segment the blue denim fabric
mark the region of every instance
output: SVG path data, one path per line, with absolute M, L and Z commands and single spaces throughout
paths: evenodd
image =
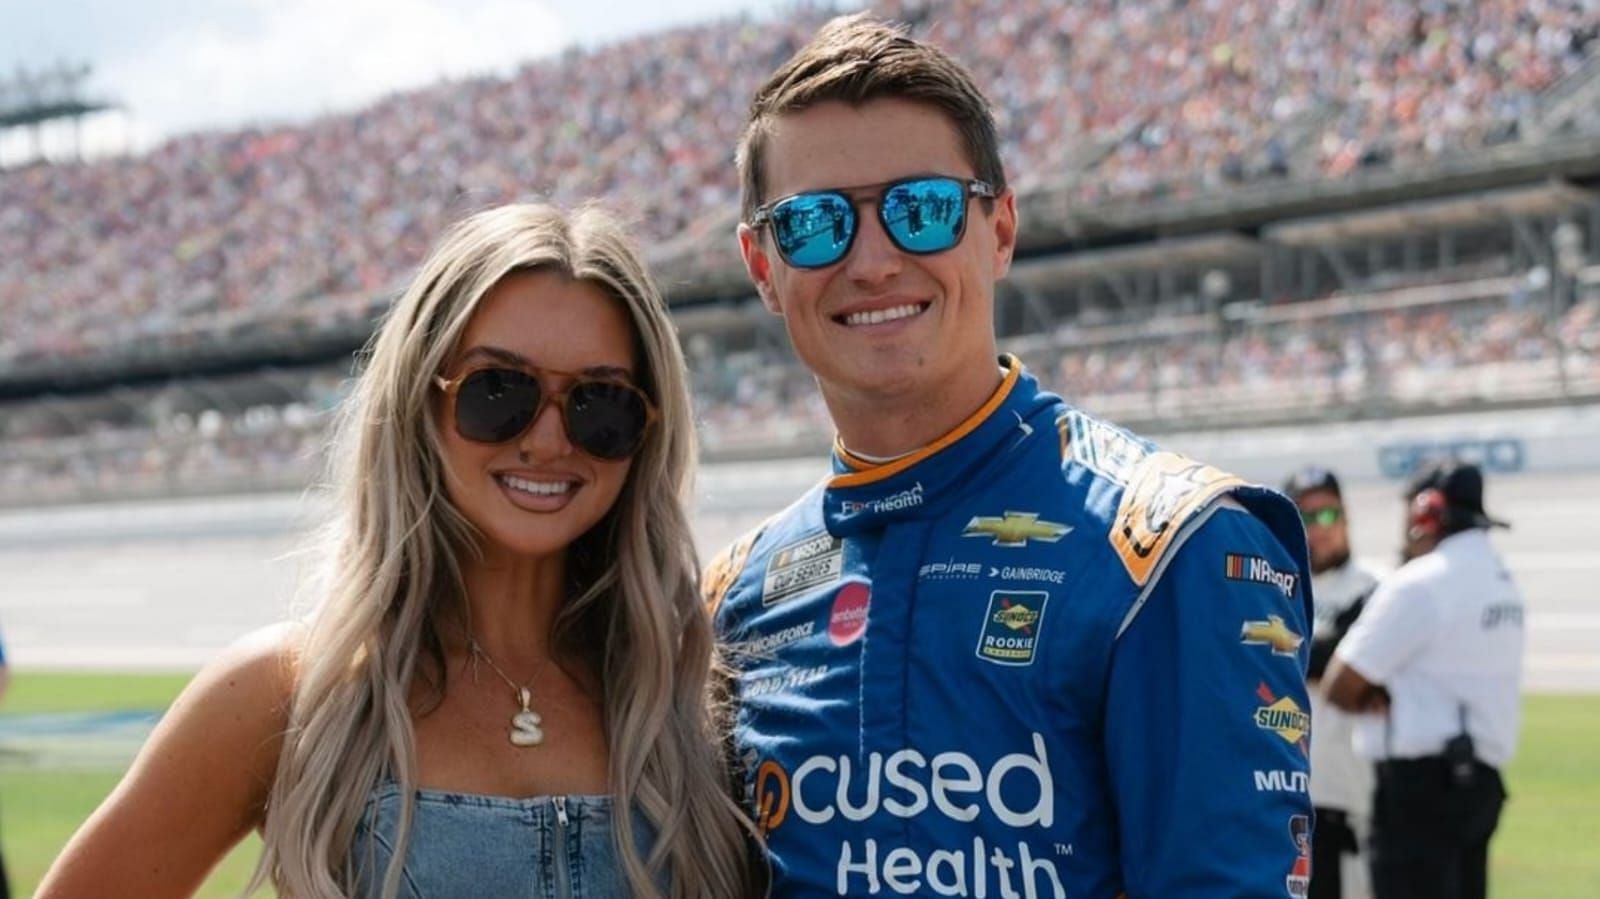
M 629 896 L 612 833 L 613 802 L 609 796 L 536 797 L 524 799 L 422 790 L 416 792 L 416 806 L 399 895 L 405 899 L 451 899 L 455 897 L 538 897 L 542 899 L 581 899 Z M 399 785 L 384 782 L 371 795 L 357 828 L 349 861 L 356 874 L 357 896 L 378 896 L 391 857 L 401 802 Z M 654 842 L 654 831 L 642 815 L 633 813 L 637 845 L 642 856 Z

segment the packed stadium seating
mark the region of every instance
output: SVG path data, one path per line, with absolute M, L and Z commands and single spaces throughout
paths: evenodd
M 0 176 L 0 366 L 34 357 L 100 353 L 127 340 L 244 317 L 290 316 L 323 321 L 381 298 L 415 264 L 445 222 L 467 209 L 534 193 L 568 203 L 599 195 L 629 209 L 650 241 L 666 241 L 733 203 L 737 185 L 729 162 L 744 102 L 761 76 L 795 47 L 826 14 L 808 5 L 773 21 L 726 20 L 530 63 L 510 78 L 444 83 L 313 123 L 179 137 L 145 155 L 84 165 L 36 166 Z M 1068 178 L 1086 199 L 1217 188 L 1245 179 L 1322 172 L 1336 176 L 1358 165 L 1399 165 L 1513 136 L 1543 89 L 1580 67 L 1597 34 L 1593 4 L 1584 0 L 1486 0 L 1416 4 L 1391 0 L 1210 0 L 1202 4 L 986 0 L 940 3 L 906 0 L 883 7 L 958 54 L 996 95 L 1007 157 L 1021 189 Z
M 0 379 L 39 364 L 106 363 L 135 348 L 160 354 L 256 333 L 309 334 L 363 327 L 383 307 L 446 222 L 471 209 L 531 195 L 569 204 L 597 196 L 631 216 L 654 256 L 723 243 L 738 193 L 730 156 L 753 85 L 833 12 L 823 3 L 804 3 L 770 17 L 726 19 L 530 62 L 510 77 L 445 82 L 313 122 L 179 136 L 139 156 L 84 163 L 38 164 L 0 173 Z M 1062 190 L 1079 206 L 1221 194 L 1240 186 L 1341 178 L 1359 170 L 1415 171 L 1462 154 L 1550 136 L 1552 103 L 1600 81 L 1600 11 L 1593 0 L 1278 0 L 1158 0 L 1137 4 L 1104 0 L 895 0 L 873 6 L 955 52 L 993 94 L 1012 182 L 1023 194 Z M 1277 404 L 1341 405 L 1355 397 L 1497 399 L 1597 376 L 1595 278 L 1580 281 L 1588 297 L 1554 310 L 1511 284 L 1525 272 L 1505 272 L 1450 300 L 1410 306 L 1381 291 L 1340 307 L 1338 296 L 1286 311 L 1271 296 L 1254 319 L 1171 313 L 1157 327 L 1096 323 L 1020 340 L 1026 359 L 1075 402 L 1132 421 L 1214 421 Z M 41 399 L 0 416 L 0 502 L 304 482 L 349 363 L 327 362 L 295 376 L 276 395 L 194 408 L 191 389 L 138 388 L 110 399 Z M 704 439 L 710 452 L 803 443 L 827 419 L 814 391 L 779 349 L 712 352 L 690 346 Z M 1600 113 L 1561 118 L 1561 129 L 1600 134 Z

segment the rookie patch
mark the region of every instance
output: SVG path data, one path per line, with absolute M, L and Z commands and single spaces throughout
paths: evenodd
M 999 590 L 992 593 L 985 615 L 976 652 L 979 657 L 998 664 L 1019 666 L 1030 665 L 1034 660 L 1039 632 L 1049 594 L 1041 591 L 1013 591 Z

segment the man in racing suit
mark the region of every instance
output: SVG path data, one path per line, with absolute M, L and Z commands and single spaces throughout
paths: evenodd
M 776 897 L 900 894 L 988 897 L 1272 897 L 1307 895 L 1310 843 L 1305 672 L 1310 601 L 1304 539 L 1295 507 L 1282 496 L 1169 452 L 1070 407 L 995 348 L 992 293 L 1015 248 L 1016 204 L 999 167 L 992 115 L 968 74 L 941 51 L 863 16 L 832 21 L 758 92 L 739 155 L 745 191 L 740 250 L 763 303 L 783 318 L 796 352 L 814 373 L 838 431 L 832 476 L 711 562 L 706 590 L 733 668 L 734 741 L 752 811 L 765 835 Z M 896 191 L 910 181 L 928 197 L 963 192 L 915 236 L 907 231 Z M 845 241 L 793 227 L 842 206 L 850 219 Z
M 1356 621 L 1378 582 L 1375 575 L 1351 556 L 1347 510 L 1338 478 L 1325 467 L 1309 466 L 1294 473 L 1285 484 L 1283 492 L 1296 502 L 1306 529 L 1316 606 L 1312 631 L 1308 677 L 1312 716 L 1310 791 L 1317 818 L 1310 899 L 1365 899 L 1371 895 L 1360 849 L 1369 831 L 1371 803 L 1375 784 L 1372 763 L 1356 754 L 1353 744 L 1354 717 L 1328 702 L 1320 691 L 1320 681 L 1337 646 Z

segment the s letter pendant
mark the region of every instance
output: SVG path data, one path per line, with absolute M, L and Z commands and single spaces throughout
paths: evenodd
M 545 735 L 541 726 L 543 717 L 530 709 L 531 691 L 525 687 L 518 690 L 522 709 L 510 718 L 512 727 L 509 737 L 511 743 L 520 747 L 536 746 L 542 743 Z

